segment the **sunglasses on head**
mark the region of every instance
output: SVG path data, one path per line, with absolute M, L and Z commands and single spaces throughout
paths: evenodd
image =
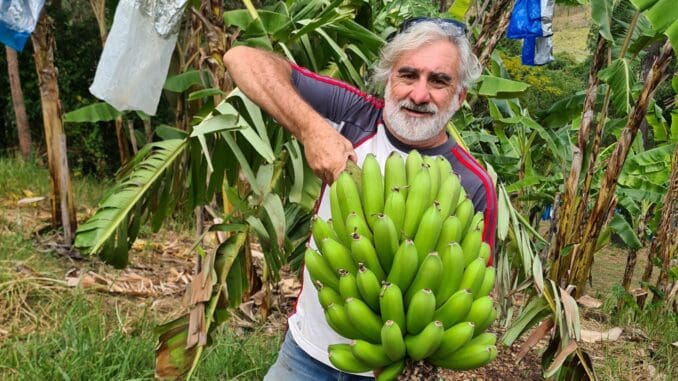
M 391 41 L 396 35 L 408 31 L 413 26 L 419 23 L 426 22 L 431 22 L 443 27 L 447 30 L 450 30 L 453 36 L 459 36 L 466 35 L 468 31 L 466 24 L 454 19 L 423 17 L 414 17 L 406 20 L 401 24 L 397 32 L 392 33 L 387 37 L 387 41 Z

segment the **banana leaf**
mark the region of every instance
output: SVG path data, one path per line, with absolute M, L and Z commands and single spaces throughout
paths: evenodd
M 153 205 L 153 201 L 157 194 L 162 194 L 166 187 L 174 188 L 176 183 L 172 181 L 178 165 L 188 145 L 188 140 L 175 139 L 147 144 L 138 154 L 133 167 L 111 190 L 108 195 L 101 201 L 95 214 L 78 228 L 75 239 L 75 247 L 91 255 L 99 253 L 108 262 L 119 268 L 126 267 L 129 248 L 136 238 L 139 225 L 148 214 L 156 212 L 165 213 L 169 203 Z
M 110 121 L 114 120 L 119 116 L 124 115 L 106 102 L 99 102 L 82 107 L 64 114 L 64 122 L 77 123 L 85 123 L 83 122 L 95 123 L 101 121 Z

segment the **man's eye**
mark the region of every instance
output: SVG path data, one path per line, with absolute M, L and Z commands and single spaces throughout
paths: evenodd
M 435 86 L 438 87 L 443 87 L 448 85 L 449 84 L 446 80 L 438 78 L 433 78 L 429 81 Z
M 412 80 L 416 79 L 416 74 L 412 73 L 402 73 L 401 72 L 400 77 L 404 79 Z

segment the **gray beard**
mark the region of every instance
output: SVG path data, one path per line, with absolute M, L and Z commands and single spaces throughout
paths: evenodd
M 459 108 L 458 95 L 456 91 L 449 106 L 444 112 L 439 112 L 438 107 L 432 103 L 417 105 L 407 100 L 397 102 L 392 96 L 389 83 L 386 83 L 385 94 L 384 114 L 390 126 L 391 131 L 398 136 L 406 140 L 413 142 L 420 142 L 430 140 L 439 134 L 445 129 L 448 122 Z M 426 117 L 411 117 L 401 110 L 404 107 L 422 112 L 429 112 L 433 115 Z

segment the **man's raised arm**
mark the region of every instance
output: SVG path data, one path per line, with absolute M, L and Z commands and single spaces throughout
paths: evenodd
M 230 75 L 237 86 L 254 102 L 267 112 L 289 131 L 304 145 L 305 155 L 311 169 L 326 183 L 332 183 L 345 167 L 346 159 L 356 159 L 351 143 L 338 132 L 298 94 L 292 82 L 292 68 L 289 62 L 270 52 L 248 47 L 238 46 L 231 49 L 225 53 L 223 60 Z

